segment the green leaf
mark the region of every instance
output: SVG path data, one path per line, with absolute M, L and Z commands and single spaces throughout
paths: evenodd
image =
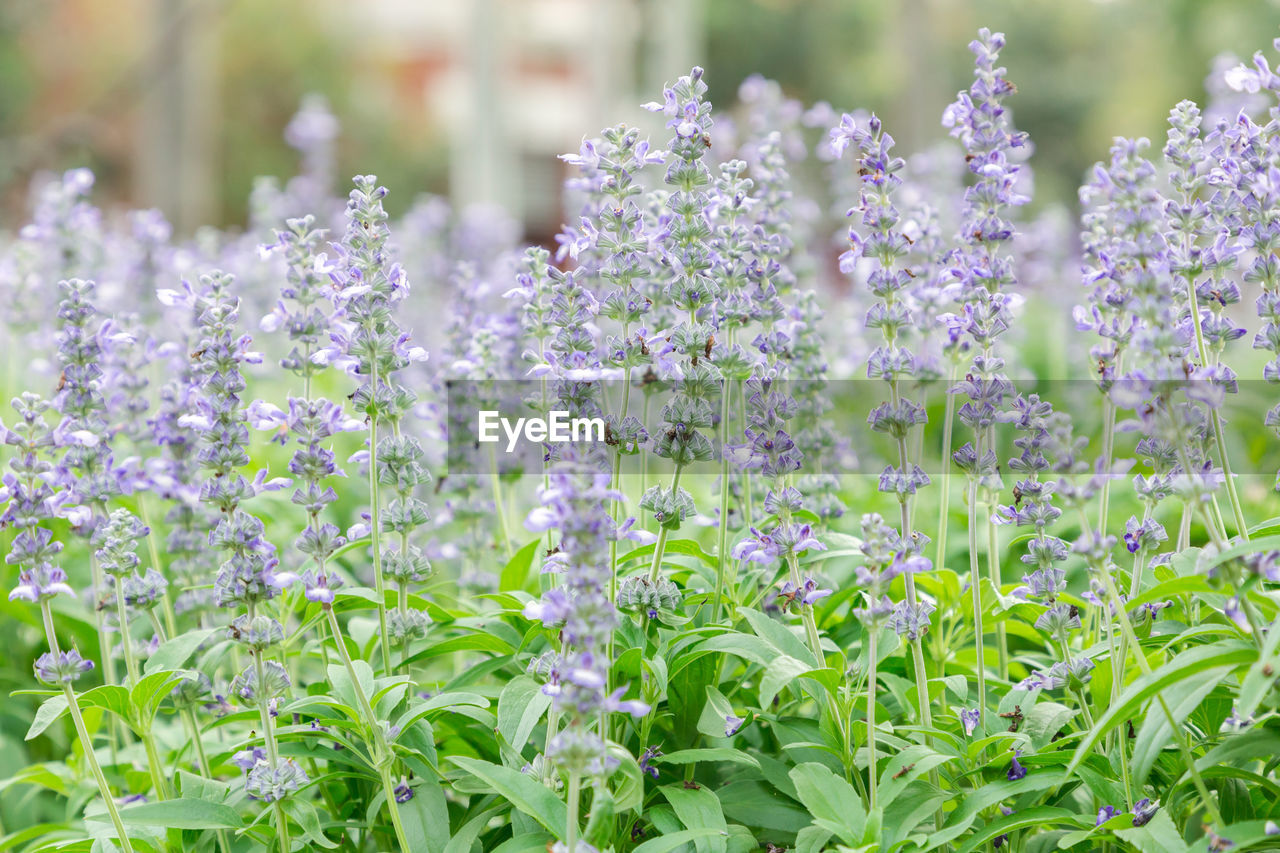
M 145 674 L 182 668 L 205 641 L 215 633 L 226 630 L 222 628 L 211 628 L 208 629 L 188 631 L 161 644 L 155 653 L 149 656 L 143 667 Z
M 1139 786 L 1143 783 L 1160 753 L 1173 739 L 1174 733 L 1162 709 L 1157 703 L 1149 707 L 1133 747 L 1132 758 L 1132 783 Z M 1180 725 L 1219 684 L 1224 677 L 1231 671 L 1231 667 L 1223 667 L 1203 672 L 1182 681 L 1166 701 L 1175 724 Z
M 314 806 L 309 801 L 296 797 L 289 797 L 285 803 L 285 808 L 294 818 L 302 829 L 307 838 L 314 844 L 326 848 L 334 848 L 340 845 L 325 836 L 322 830 L 319 816 Z
M 762 709 L 771 707 L 775 697 L 787 686 L 812 669 L 810 664 L 784 654 L 779 654 L 766 667 L 760 682 L 759 695 L 759 705 Z
M 833 833 L 819 826 L 810 826 L 798 832 L 796 842 L 796 853 L 821 853 Z
M 532 566 L 539 549 L 544 540 L 540 537 L 531 541 L 514 554 L 502 570 L 500 575 L 499 590 L 504 591 L 512 591 L 525 590 L 531 592 L 535 591 L 530 583 Z
M 1253 662 L 1257 656 L 1257 648 L 1233 640 L 1187 649 L 1148 675 L 1141 676 L 1126 688 L 1119 697 L 1113 698 L 1111 705 L 1080 742 L 1073 757 L 1066 770 L 1068 776 L 1086 759 L 1096 742 L 1108 732 L 1136 715 L 1142 704 L 1169 687 L 1203 672 L 1220 669 L 1224 672 Z
M 142 677 L 129 693 L 129 702 L 132 707 L 135 721 L 141 724 L 144 729 L 148 728 L 161 703 L 175 688 L 185 675 L 181 671 L 159 671 Z
M 913 745 L 894 755 L 885 767 L 879 783 L 878 802 L 885 803 L 892 802 L 912 781 L 933 769 L 954 759 L 954 757 L 944 755 L 924 745 Z
M 238 813 L 228 805 L 185 797 L 176 799 L 141 804 L 122 809 L 119 813 L 124 823 L 140 826 L 158 826 L 177 829 L 195 829 L 241 828 L 243 822 Z
M 354 710 L 361 705 L 345 665 L 339 664 L 330 664 L 327 670 L 329 681 L 335 695 L 351 712 L 353 718 L 360 718 Z M 374 674 L 369 664 L 361 659 L 352 660 L 352 667 L 360 683 L 360 687 L 366 698 L 372 696 L 374 691 Z
M 697 731 L 710 738 L 722 739 L 726 737 L 726 730 L 727 716 L 734 714 L 732 706 L 727 698 L 714 687 L 709 685 L 705 687 L 706 702 L 703 706 L 701 715 L 697 724 Z M 743 727 L 751 720 L 751 713 L 744 713 Z
M 792 769 L 789 775 L 795 784 L 799 798 L 814 818 L 814 823 L 828 830 L 848 844 L 855 844 L 861 841 L 866 822 L 866 815 L 861 800 L 851 785 L 825 766 L 817 763 L 804 763 Z
M 507 642 L 491 634 L 478 633 L 452 637 L 430 644 L 406 658 L 401 662 L 404 666 L 433 658 L 451 655 L 461 651 L 482 651 L 500 655 L 510 655 L 516 650 Z
M 757 759 L 750 755 L 739 750 L 728 748 L 702 748 L 682 750 L 672 753 L 663 755 L 653 760 L 653 763 L 684 765 L 702 762 L 730 762 L 744 764 L 759 769 L 761 765 Z
M 1115 834 L 1141 853 L 1165 853 L 1185 849 L 1181 835 L 1164 808 L 1160 808 L 1153 819 L 1144 826 L 1118 830 Z
M 958 848 L 957 853 L 969 853 L 980 848 L 988 841 L 1000 835 L 1019 829 L 1032 826 L 1044 826 L 1059 823 L 1076 823 L 1079 817 L 1073 812 L 1062 808 L 1041 806 L 1017 811 L 1011 815 L 1000 818 L 989 823 L 965 840 L 967 842 Z
M 411 850 L 429 853 L 443 853 L 450 839 L 448 807 L 443 790 L 436 778 L 422 778 L 413 783 L 414 797 L 399 807 L 402 822 Z
M 756 636 L 738 633 L 727 633 L 712 637 L 698 644 L 695 648 L 700 651 L 713 651 L 731 654 L 762 666 L 767 666 L 780 652 L 769 643 Z
M 178 770 L 177 777 L 181 796 L 213 802 L 225 802 L 229 791 L 228 785 L 182 770 Z
M 497 716 L 497 730 L 517 752 L 522 750 L 534 728 L 550 704 L 551 698 L 542 691 L 541 687 L 534 679 L 522 675 L 510 681 L 503 689 L 498 699 Z
M 706 788 L 687 788 L 682 785 L 668 785 L 661 788 L 662 793 L 674 810 L 677 817 L 688 830 L 706 830 L 707 834 L 695 840 L 695 849 L 701 853 L 726 853 L 727 826 L 720 803 L 714 793 Z
M 679 539 L 677 540 L 668 540 L 664 546 L 664 556 L 679 555 L 695 557 L 710 566 L 718 566 L 718 561 L 716 557 L 707 553 L 696 541 L 688 539 Z M 637 547 L 628 552 L 621 562 L 628 563 L 642 558 L 651 557 L 655 549 L 656 542 Z
M 614 782 L 613 797 L 613 807 L 619 813 L 630 811 L 641 812 L 644 800 L 644 774 L 631 751 L 616 743 L 611 742 L 608 746 L 609 755 L 618 761 L 618 766 L 611 778 Z
M 973 823 L 979 813 L 1004 801 L 1026 793 L 1052 788 L 1062 784 L 1065 776 L 1061 769 L 1032 770 L 1026 777 L 1016 781 L 989 782 L 960 800 L 959 806 L 950 814 L 944 827 L 930 835 L 923 850 L 932 850 L 947 844 L 960 835 Z
M 633 849 L 632 853 L 670 853 L 690 842 L 721 834 L 718 830 L 704 828 L 696 830 L 684 830 L 672 833 L 666 833 L 659 837 L 644 842 Z
M 821 662 L 815 660 L 812 652 L 803 640 L 782 622 L 750 608 L 739 608 L 736 613 L 745 618 L 751 626 L 754 633 L 776 648 L 779 652 L 808 663 L 808 668 L 818 667 Z
M 125 688 L 115 685 L 102 685 L 78 695 L 78 702 L 81 708 L 98 708 L 111 712 L 126 721 L 130 721 L 129 693 Z
M 761 830 L 760 834 L 771 834 L 786 835 L 798 832 L 811 824 L 811 816 L 791 797 L 783 793 L 780 786 L 771 783 L 744 779 L 717 788 L 716 792 L 723 812 L 727 818 Z M 788 787 L 794 787 L 789 778 L 784 777 Z
M 1031 740 L 1032 748 L 1037 751 L 1050 742 L 1054 735 L 1066 725 L 1079 711 L 1054 702 L 1042 701 L 1036 703 L 1025 715 L 1021 729 Z
M 565 804 L 537 779 L 516 770 L 465 756 L 449 756 L 449 760 L 490 787 L 522 812 L 530 816 L 558 838 L 561 838 L 566 824 L 567 813 Z
M 65 694 L 58 694 L 49 698 L 41 704 L 37 711 L 32 723 L 25 736 L 25 740 L 30 741 L 41 734 L 68 710 L 68 702 Z
M 1235 704 L 1237 714 L 1243 718 L 1251 717 L 1263 699 L 1271 690 L 1280 671 L 1280 631 L 1272 630 L 1267 632 L 1259 658 L 1252 666 L 1241 684 Z

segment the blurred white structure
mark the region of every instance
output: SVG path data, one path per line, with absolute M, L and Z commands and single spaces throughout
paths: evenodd
M 429 115 L 449 130 L 451 193 L 456 204 L 495 203 L 517 212 L 531 230 L 553 229 L 560 218 L 558 186 L 564 172 L 555 155 L 576 150 L 582 137 L 624 120 L 641 118 L 640 103 L 659 98 L 662 83 L 683 73 L 700 58 L 703 30 L 701 0 L 367 0 L 358 4 L 344 4 L 342 14 L 359 14 L 362 31 L 378 33 L 370 42 L 384 60 L 423 69 L 423 104 Z

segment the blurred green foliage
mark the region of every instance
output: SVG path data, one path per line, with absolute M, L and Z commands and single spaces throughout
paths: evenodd
M 1161 143 L 1168 110 L 1183 97 L 1205 103 L 1204 80 L 1215 56 L 1228 51 L 1245 60 L 1259 49 L 1276 61 L 1270 43 L 1280 32 L 1280 4 L 1273 0 L 896 0 L 885 2 L 839 0 L 708 0 L 708 78 L 713 103 L 730 103 L 739 80 L 756 71 L 779 81 L 790 95 L 809 103 L 826 99 L 838 110 L 864 108 L 878 112 L 905 150 L 918 150 L 944 133 L 939 121 L 943 109 L 972 78 L 972 56 L 966 47 L 980 26 L 1005 33 L 1008 41 L 1001 58 L 1018 90 L 1011 103 L 1017 127 L 1028 132 L 1036 146 L 1037 201 L 1073 202 L 1083 172 L 1105 155 L 1113 135 L 1143 135 Z
M 705 57 L 713 103 L 728 106 L 743 78 L 757 72 L 780 81 L 788 93 L 809 103 L 825 99 L 838 109 L 871 108 L 882 115 L 904 151 L 917 150 L 943 135 L 939 120 L 943 108 L 969 80 L 972 64 L 967 45 L 980 25 L 1005 32 L 1009 43 L 1001 56 L 1020 92 L 1012 101 L 1016 122 L 1035 142 L 1036 202 L 1072 202 L 1083 172 L 1106 153 L 1112 135 L 1144 135 L 1162 141 L 1167 110 L 1181 98 L 1205 99 L 1204 80 L 1215 56 L 1229 51 L 1244 59 L 1280 34 L 1280 0 L 703 0 Z M 297 0 L 274 0 L 270 3 L 204 0 L 217 34 L 217 216 L 213 224 L 241 223 L 255 175 L 293 175 L 297 160 L 280 135 L 305 92 L 321 92 L 343 121 L 337 176 L 373 171 L 389 186 L 440 192 L 447 190 L 448 130 L 424 108 L 417 70 L 336 26 L 328 4 Z M 68 20 L 95 18 L 81 0 L 9 0 L 0 6 L 0 177 L 11 214 L 20 206 L 32 172 L 87 164 L 98 173 L 101 197 L 130 197 L 129 132 L 116 127 L 131 116 L 148 81 L 141 25 L 147 3 L 121 0 L 122 32 L 134 32 L 136 44 L 119 44 L 115 34 L 73 33 L 66 49 L 74 65 L 40 56 Z M 396 192 L 387 203 L 396 214 L 412 201 L 413 192 Z M 50 127 L 51 110 L 70 119 Z

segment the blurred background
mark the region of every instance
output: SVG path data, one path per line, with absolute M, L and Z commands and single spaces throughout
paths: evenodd
M 40 173 L 86 164 L 99 175 L 94 199 L 105 206 L 159 207 L 184 234 L 200 224 L 243 224 L 255 175 L 294 175 L 297 157 L 284 131 L 306 93 L 320 93 L 339 121 L 336 174 L 375 173 L 393 190 L 388 206 L 395 215 L 423 191 L 446 195 L 459 204 L 498 202 L 517 214 L 533 239 L 552 234 L 561 218 L 559 153 L 576 150 L 583 135 L 614 123 L 653 121 L 638 105 L 660 96 L 662 84 L 702 63 L 717 107 L 731 103 L 742 80 L 755 71 L 780 82 L 786 94 L 807 104 L 826 100 L 838 111 L 860 107 L 881 113 L 905 154 L 941 137 L 940 112 L 972 76 L 968 41 L 983 24 L 1008 35 L 1002 59 L 1016 84 L 1015 121 L 1035 142 L 1036 206 L 1073 201 L 1083 171 L 1106 153 L 1112 134 L 1163 137 L 1166 110 L 1182 97 L 1205 102 L 1208 73 L 1269 46 L 1280 25 L 1280 0 L 518 0 L 5 0 L 0 5 L 0 228 L 21 223 L 30 185 Z

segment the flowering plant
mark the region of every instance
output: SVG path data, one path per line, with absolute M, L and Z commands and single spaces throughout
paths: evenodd
M 1190 100 L 1171 109 L 1166 146 L 1118 138 L 1081 189 L 1079 270 L 1034 267 L 1054 220 L 1029 211 L 1033 142 L 1014 126 L 1015 89 L 999 59 L 1005 37 L 984 29 L 972 43 L 974 78 L 942 115 L 950 146 L 908 155 L 879 115 L 803 108 L 759 77 L 744 82 L 737 111 L 712 105 L 701 67 L 662 90 L 653 132 L 619 123 L 564 156 L 571 213 L 554 246 L 520 247 L 508 219 L 426 198 L 394 220 L 375 176 L 357 175 L 345 203 L 331 197 L 337 120 L 313 98 L 286 130 L 304 165 L 292 182 L 259 186 L 248 233 L 181 242 L 155 210 L 110 225 L 91 204 L 92 175 L 76 169 L 38 189 L 31 224 L 0 241 L 0 289 L 11 413 L 0 419 L 0 547 L 8 571 L 6 765 L 0 791 L 0 847 L 27 850 L 637 851 L 1222 850 L 1277 846 L 1280 519 L 1274 431 L 1280 432 L 1280 105 L 1207 120 Z M 1069 376 L 1030 375 L 1039 334 L 1070 317 Z M 1261 53 L 1224 80 L 1249 94 L 1280 96 L 1280 76 Z M 600 430 L 560 441 L 534 422 L 556 413 Z M 515 424 L 505 451 L 476 431 L 484 413 Z

